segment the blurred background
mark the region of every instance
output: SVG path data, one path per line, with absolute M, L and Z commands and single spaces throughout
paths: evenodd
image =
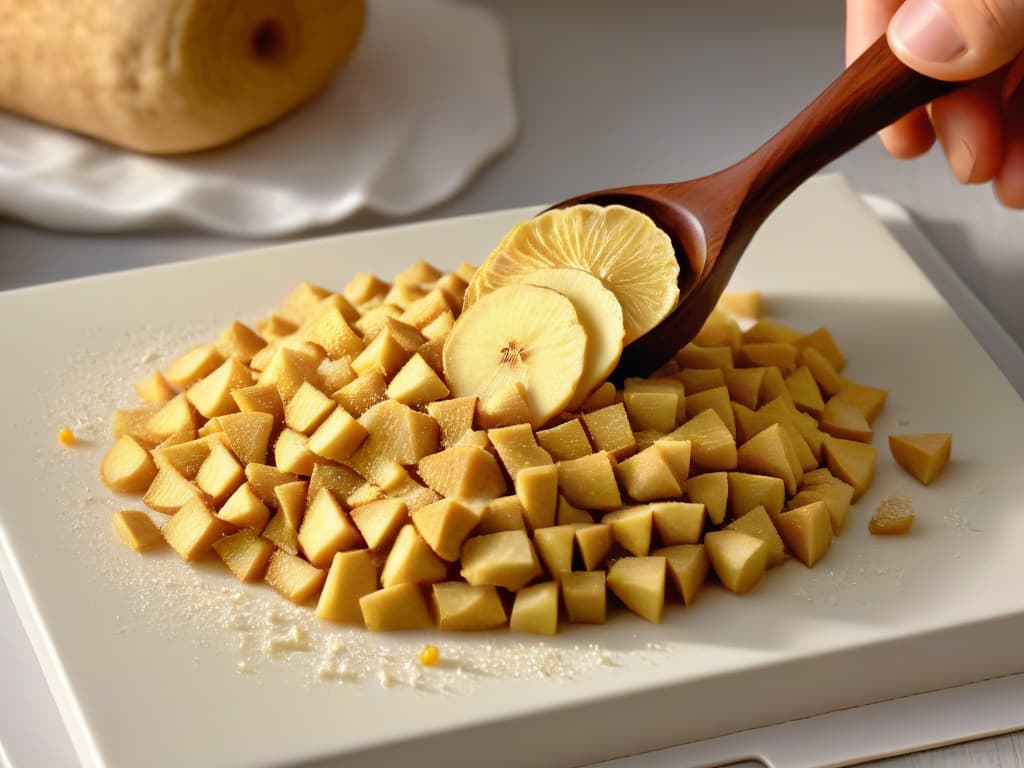
M 844 10 L 842 2 L 726 0 L 646 0 L 642 4 L 615 0 L 466 0 L 465 4 L 486 9 L 499 20 L 506 34 L 519 127 L 514 142 L 446 201 L 400 218 L 363 211 L 315 233 L 331 233 L 524 205 L 539 205 L 591 189 L 626 183 L 684 179 L 718 169 L 742 156 L 770 135 L 842 70 Z M 1019 343 L 1024 343 L 1024 247 L 1024 215 L 1000 208 L 988 188 L 961 187 L 951 178 L 938 148 L 915 162 L 894 162 L 874 139 L 834 164 L 860 192 L 884 195 L 906 206 L 962 279 Z M 218 253 L 254 245 L 246 240 L 179 231 L 135 232 L 125 235 L 60 234 L 0 218 L 0 289 L 57 279 Z

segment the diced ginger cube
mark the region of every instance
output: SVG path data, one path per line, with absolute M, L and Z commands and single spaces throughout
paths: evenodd
M 366 627 L 372 631 L 397 631 L 421 629 L 430 627 L 432 623 L 428 604 L 419 585 L 412 583 L 402 583 L 380 589 L 362 597 L 359 602 Z
M 150 486 L 157 474 L 157 468 L 149 452 L 134 438 L 128 435 L 122 435 L 107 452 L 101 464 L 100 477 L 105 486 L 116 492 L 131 493 L 143 492 Z
M 274 446 L 274 462 L 278 470 L 299 475 L 308 475 L 312 472 L 316 456 L 308 448 L 308 438 L 303 433 L 287 428 L 280 432 Z
M 688 479 L 686 489 L 686 497 L 690 502 L 704 505 L 710 522 L 714 525 L 719 525 L 724 521 L 726 512 L 729 492 L 728 473 L 721 471 L 692 476 Z
M 670 439 L 690 441 L 691 462 L 699 468 L 710 471 L 735 469 L 737 465 L 737 448 L 734 434 L 716 411 L 709 408 L 696 414 L 669 435 Z
M 539 446 L 532 429 L 527 422 L 503 427 L 492 428 L 487 431 L 487 436 L 497 453 L 509 476 L 514 480 L 522 469 L 553 464 L 552 456 L 543 448 Z
M 574 506 L 560 493 L 556 510 L 556 524 L 560 525 L 567 524 L 585 523 L 589 524 L 594 522 L 593 517 L 588 511 L 580 509 Z
M 561 461 L 557 463 L 559 491 L 574 505 L 585 509 L 606 510 L 615 510 L 623 505 L 615 473 L 615 460 L 611 454 L 605 451 L 601 451 L 578 459 Z
M 873 446 L 862 443 L 828 436 L 824 442 L 824 455 L 829 469 L 834 475 L 854 488 L 853 501 L 857 501 L 866 491 L 873 480 L 877 458 L 877 451 Z
M 347 301 L 356 306 L 364 304 L 372 299 L 385 295 L 389 288 L 389 284 L 371 273 L 362 272 L 356 274 L 344 287 L 342 294 Z
M 806 366 L 800 366 L 785 378 L 785 383 L 790 392 L 794 405 L 800 410 L 810 414 L 816 418 L 820 418 L 824 408 L 824 402 L 818 385 L 810 371 Z
M 277 314 L 296 324 L 301 324 L 312 314 L 319 302 L 330 295 L 330 291 L 324 287 L 307 282 L 301 282 L 294 287 L 285 298 Z
M 251 528 L 260 533 L 268 522 L 270 515 L 269 509 L 253 491 L 249 483 L 243 483 L 231 495 L 218 510 L 217 517 L 226 522 L 238 528 Z
M 717 368 L 682 368 L 675 376 L 684 384 L 684 390 L 687 395 L 694 394 L 726 385 L 725 370 Z M 685 399 L 684 401 L 684 417 L 685 415 Z
M 758 414 L 779 425 L 787 435 L 789 443 L 801 471 L 817 468 L 825 435 L 826 434 L 817 429 L 818 425 L 814 417 L 796 410 L 794 406 L 790 406 L 784 398 L 776 398 L 759 408 Z M 800 474 L 795 467 L 793 472 Z
M 273 426 L 279 426 L 283 423 L 284 415 L 284 407 L 277 387 L 271 384 L 258 384 L 234 390 L 231 394 L 242 413 L 259 413 L 271 416 Z
M 151 375 L 134 383 L 135 392 L 140 399 L 148 403 L 163 403 L 171 399 L 177 394 L 177 389 L 173 388 L 160 371 L 154 371 Z
M 448 387 L 419 354 L 413 354 L 394 376 L 386 390 L 386 395 L 390 398 L 411 406 L 416 406 L 445 398 L 449 393 Z
M 215 442 L 211 444 L 211 451 L 200 467 L 195 480 L 197 486 L 211 497 L 214 506 L 218 507 L 246 480 L 243 468 L 230 450 L 221 443 Z
M 322 587 L 326 578 L 326 572 L 314 566 L 302 558 L 278 549 L 270 556 L 264 576 L 266 582 L 276 591 L 291 602 L 301 605 L 305 603 L 317 594 Z
M 358 419 L 370 435 L 347 463 L 359 472 L 383 460 L 390 460 L 406 466 L 415 464 L 424 457 L 437 452 L 439 445 L 439 428 L 437 422 L 427 414 L 418 412 L 400 403 L 386 400 L 372 407 Z
M 795 370 L 799 350 L 791 344 L 780 342 L 756 342 L 752 343 L 744 342 L 737 351 L 736 355 L 737 363 L 743 367 L 776 367 L 784 377 Z
M 443 351 L 447 336 L 439 336 L 430 339 L 416 350 L 416 353 L 420 355 L 429 366 L 436 372 L 443 375 Z
M 752 368 L 737 368 L 724 372 L 725 385 L 728 391 L 730 399 L 751 409 L 757 409 L 766 368 L 754 367 Z
M 668 546 L 680 544 L 694 544 L 700 542 L 706 516 L 706 506 L 700 503 L 672 501 L 650 503 L 654 527 L 662 544 Z
M 185 503 L 165 524 L 162 529 L 163 536 L 170 546 L 186 561 L 194 560 L 209 552 L 214 542 L 230 530 L 230 526 L 216 517 L 213 510 L 200 498 L 194 497 Z
M 413 524 L 406 524 L 399 532 L 386 560 L 381 576 L 381 584 L 385 587 L 408 582 L 422 584 L 428 584 L 444 580 L 447 574 L 447 563 L 435 554 Z
M 426 485 L 444 497 L 469 499 L 482 498 L 495 498 L 507 492 L 507 485 L 496 460 L 492 454 L 481 448 L 473 446 L 458 446 L 423 457 L 418 463 L 418 473 Z
M 612 405 L 616 402 L 616 389 L 614 384 L 610 382 L 604 382 L 595 389 L 582 404 L 580 408 L 582 412 L 587 413 L 596 411 Z
M 498 532 L 474 537 L 465 542 L 461 556 L 462 567 L 461 575 L 470 584 L 491 584 L 513 591 L 517 591 L 543 573 L 533 545 L 524 530 Z
M 277 485 L 274 489 L 279 511 L 286 516 L 293 527 L 297 530 L 303 521 L 309 498 L 316 498 L 308 496 L 308 482 L 300 479 L 293 482 Z
M 517 592 L 510 616 L 509 627 L 512 631 L 551 636 L 557 633 L 558 625 L 558 602 L 559 590 L 557 581 L 548 581 L 525 587 Z
M 924 485 L 928 485 L 938 477 L 947 465 L 951 456 L 952 438 L 951 433 L 922 433 L 918 434 L 890 435 L 888 441 L 891 453 L 898 464 Z
M 240 582 L 259 580 L 264 577 L 269 560 L 275 549 L 274 544 L 268 540 L 259 536 L 257 531 L 252 528 L 246 528 L 225 536 L 215 541 L 212 546 L 228 568 Z
M 327 488 L 339 499 L 346 498 L 364 482 L 363 478 L 350 468 L 325 462 L 317 461 L 314 465 L 313 471 L 309 479 L 308 498 L 316 498 L 322 488 Z
M 800 468 L 788 436 L 779 424 L 774 424 L 755 435 L 739 447 L 737 465 L 740 470 L 761 474 L 766 474 L 781 478 L 785 485 L 787 494 L 795 494 L 802 475 L 795 474 Z
M 233 358 L 246 366 L 258 352 L 266 346 L 266 341 L 255 331 L 239 321 L 235 320 L 220 334 L 215 345 L 218 352 L 225 358 Z
M 309 504 L 298 532 L 299 547 L 311 564 L 320 568 L 328 568 L 335 552 L 359 548 L 364 545 L 360 534 L 348 515 L 334 496 L 328 490 L 322 490 L 316 498 Z
M 742 332 L 740 326 L 731 315 L 716 309 L 708 317 L 704 324 L 692 340 L 695 345 L 705 347 L 727 346 L 733 349 L 737 348 L 742 342 Z
M 741 517 L 756 507 L 763 506 L 771 518 L 782 512 L 786 499 L 785 485 L 782 479 L 774 476 L 731 471 L 728 475 L 728 493 L 729 507 L 734 518 Z
M 847 381 L 837 396 L 856 407 L 863 413 L 869 424 L 873 422 L 884 407 L 887 397 L 887 390 L 876 388 Z
M 450 311 L 444 311 L 428 323 L 422 326 L 421 331 L 428 341 L 444 341 L 453 328 L 455 323 L 455 315 Z
M 905 496 L 893 495 L 886 498 L 876 509 L 869 521 L 869 532 L 874 535 L 902 535 L 909 531 L 914 521 L 914 512 L 909 498 Z
M 651 554 L 665 558 L 668 577 L 674 584 L 685 605 L 692 605 L 707 579 L 710 563 L 704 544 L 677 544 L 657 549 Z
M 224 358 L 217 350 L 215 344 L 210 343 L 201 345 L 190 350 L 177 359 L 170 365 L 165 373 L 166 379 L 172 384 L 179 387 L 186 387 L 198 381 L 212 372 L 224 362 Z
M 731 435 L 735 440 L 736 427 L 728 387 L 720 386 L 697 393 L 689 395 L 686 400 L 686 419 L 691 420 L 705 411 L 710 410 L 716 413 Z
M 617 403 L 601 409 L 583 414 L 582 419 L 592 443 L 598 451 L 606 451 L 620 460 L 634 453 L 638 447 L 623 403 Z
M 451 306 L 445 294 L 438 289 L 434 289 L 407 305 L 403 313 L 399 316 L 399 320 L 423 332 L 429 324 L 445 313 L 451 314 Z
M 273 515 L 262 531 L 262 536 L 273 543 L 281 550 L 292 555 L 298 555 L 299 550 L 298 537 L 298 531 L 286 514 L 280 511 Z
M 776 517 L 775 526 L 786 545 L 787 550 L 808 567 L 813 566 L 830 548 L 833 536 L 831 521 L 825 503 L 820 500 L 787 511 Z
M 388 546 L 392 543 L 404 524 L 408 522 L 408 506 L 399 499 L 382 498 L 351 509 L 350 516 L 370 550 L 377 550 Z
M 726 526 L 726 530 L 738 531 L 752 535 L 763 540 L 767 547 L 767 568 L 772 568 L 782 564 L 787 558 L 785 545 L 775 525 L 763 506 L 759 506 L 749 511 Z
M 572 565 L 576 527 L 568 525 L 561 525 L 535 529 L 533 533 L 533 541 L 541 561 L 552 579 L 559 581 L 564 572 L 572 571 Z
M 561 424 L 536 433 L 536 439 L 540 446 L 556 461 L 579 458 L 590 454 L 593 450 L 582 424 L 579 418 L 574 418 Z
M 297 324 L 275 313 L 274 313 L 255 324 L 255 329 L 268 343 L 280 338 L 286 337 L 294 333 L 298 328 Z M 265 351 L 265 347 L 261 352 Z M 254 358 L 258 357 L 259 353 Z
M 477 413 L 477 420 L 482 428 L 491 429 L 521 424 L 526 424 L 530 426 L 539 426 L 532 423 L 533 419 L 529 404 L 529 400 L 524 383 L 516 380 L 497 390 L 486 399 L 479 403 Z
M 758 319 L 761 314 L 761 295 L 759 290 L 751 290 L 749 291 L 729 291 L 722 293 L 716 306 L 721 309 L 735 316 L 750 319 Z
M 611 524 L 580 523 L 574 526 L 576 542 L 585 570 L 590 571 L 599 569 L 605 562 L 611 550 L 614 539 Z
M 712 567 L 722 584 L 733 593 L 742 594 L 752 589 L 761 579 L 767 567 L 767 546 L 763 540 L 749 534 L 731 530 L 720 530 L 710 532 L 705 535 L 704 544 Z
M 674 429 L 685 410 L 685 397 L 682 382 L 674 379 L 664 378 L 640 379 L 627 377 L 622 400 L 631 426 L 634 431 L 653 430 L 666 433 Z M 679 403 L 683 401 L 681 409 Z
M 426 404 L 427 413 L 439 423 L 441 448 L 449 448 L 459 443 L 465 434 L 473 430 L 473 425 L 478 399 L 473 396 L 432 401 Z
M 617 477 L 630 498 L 639 502 L 680 497 L 683 485 L 667 461 L 658 444 L 654 444 L 631 457 L 618 463 L 615 469 Z
M 812 485 L 804 484 L 799 492 L 786 503 L 789 508 L 793 508 L 819 501 L 826 503 L 834 536 L 841 534 L 845 526 L 853 494 L 853 488 L 847 484 L 837 479 L 832 482 Z
M 861 411 L 855 406 L 839 397 L 835 396 L 829 399 L 824 408 L 820 418 L 820 427 L 826 433 L 835 437 L 869 443 L 873 436 L 873 430 Z
M 743 340 L 748 343 L 769 342 L 778 342 L 790 344 L 803 335 L 801 331 L 779 321 L 768 318 L 761 318 L 743 333 Z
M 287 405 L 304 383 L 315 383 L 317 375 L 316 370 L 321 358 L 304 349 L 300 350 L 281 347 L 277 349 L 269 363 L 261 372 L 257 381 L 257 385 L 275 385 L 283 404 Z
M 563 572 L 560 583 L 563 601 L 569 623 L 605 624 L 606 620 L 607 600 L 606 575 L 604 571 Z
M 351 359 L 347 357 L 341 357 L 335 360 L 328 357 L 323 359 L 317 367 L 317 375 L 322 391 L 326 393 L 332 393 L 351 382 L 357 377 L 351 366 Z
M 628 609 L 650 622 L 659 623 L 662 617 L 665 601 L 666 569 L 666 558 L 661 556 L 623 557 L 613 563 L 607 574 L 607 586 L 623 603 Z
M 116 438 L 126 435 L 132 436 L 142 443 L 148 445 L 155 445 L 168 437 L 153 434 L 147 426 L 151 418 L 163 407 L 163 403 L 150 403 L 139 408 L 129 409 L 120 409 L 114 412 L 111 421 L 111 434 Z M 194 424 L 191 429 L 191 437 L 194 437 Z
M 801 350 L 799 362 L 809 370 L 819 387 L 822 393 L 831 397 L 842 391 L 846 384 L 845 380 L 841 376 L 826 357 L 813 347 L 806 347 Z
M 373 371 L 365 375 L 359 376 L 332 394 L 332 398 L 348 412 L 358 418 L 374 406 L 385 400 L 386 381 L 380 373 Z
M 275 423 L 274 416 L 269 413 L 253 411 L 227 414 L 217 418 L 231 449 L 243 466 L 250 463 L 264 463 L 270 439 Z M 277 397 L 275 389 L 273 396 Z
M 554 464 L 523 468 L 516 474 L 514 483 L 516 495 L 522 504 L 524 520 L 530 530 L 534 530 L 554 525 L 558 498 L 558 470 Z
M 484 534 L 510 530 L 526 530 L 523 504 L 516 495 L 509 495 L 490 500 L 484 505 L 478 527 L 479 534 Z
M 120 541 L 135 551 L 140 552 L 152 548 L 163 541 L 160 531 L 146 512 L 139 510 L 121 510 L 114 513 L 112 521 L 114 530 Z
M 307 448 L 313 453 L 323 458 L 339 462 L 350 458 L 370 434 L 356 419 L 341 407 L 336 407 L 324 421 L 320 424 L 309 438 Z
M 308 380 L 301 384 L 285 407 L 284 413 L 285 423 L 292 429 L 307 435 L 312 433 L 328 416 L 337 406 L 336 402 L 322 392 Z
M 760 399 L 762 403 L 767 403 L 777 398 L 781 398 L 789 405 L 794 407 L 791 394 L 786 386 L 783 373 L 778 366 L 770 365 L 764 367 L 764 377 L 762 381 L 762 388 L 760 394 Z
M 394 375 L 409 359 L 412 355 L 412 351 L 406 348 L 396 334 L 390 328 L 384 328 L 374 336 L 373 340 L 352 360 L 352 368 L 360 375 L 364 375 L 370 372 L 376 372 L 388 379 Z
M 326 307 L 303 323 L 298 332 L 300 337 L 319 346 L 332 359 L 357 356 L 364 348 L 362 340 L 337 307 Z
M 251 463 L 245 466 L 246 479 L 256 494 L 264 503 L 273 508 L 277 508 L 277 501 L 275 490 L 277 486 L 299 480 L 298 476 L 292 473 L 282 471 L 273 466 L 255 463 Z
M 607 513 L 601 518 L 601 523 L 610 526 L 614 540 L 627 551 L 636 556 L 644 556 L 649 554 L 652 539 L 653 525 L 653 511 L 650 505 L 628 507 Z
M 191 500 L 201 498 L 201 491 L 172 467 L 165 467 L 158 471 L 143 498 L 143 503 L 151 509 L 166 514 L 174 514 L 185 504 Z
M 188 401 L 185 393 L 181 393 L 168 401 L 148 419 L 145 429 L 147 433 L 161 440 L 180 431 L 196 429 L 197 423 L 196 415 Z
M 503 627 L 507 622 L 506 612 L 496 588 L 491 585 L 474 585 L 461 582 L 441 582 L 432 585 L 434 612 L 437 617 L 438 628 L 443 631 L 481 631 Z
M 316 615 L 325 620 L 352 624 L 363 625 L 363 615 L 360 605 L 361 598 L 377 590 L 377 570 L 370 552 L 368 548 L 334 553 L 316 608 Z
M 253 385 L 253 375 L 246 366 L 234 358 L 230 358 L 212 372 L 188 388 L 185 393 L 188 400 L 195 409 L 207 419 L 237 411 L 239 407 L 231 395 L 233 390 Z
M 353 327 L 363 338 L 364 342 L 368 342 L 375 338 L 383 330 L 387 327 L 388 320 L 396 318 L 404 312 L 403 308 L 392 303 L 382 301 L 364 310 L 360 318 L 353 323 Z
M 673 358 L 681 368 L 704 369 L 729 369 L 734 367 L 733 350 L 730 346 L 702 347 L 691 342 L 678 351 Z
M 825 357 L 836 371 L 841 373 L 846 363 L 846 360 L 830 332 L 825 328 L 819 328 L 810 333 L 803 335 L 792 341 L 793 345 L 801 350 L 809 348 L 815 349 Z
M 443 499 L 415 510 L 411 516 L 413 524 L 424 540 L 439 557 L 449 562 L 457 561 L 463 542 L 476 527 L 481 515 L 453 499 Z

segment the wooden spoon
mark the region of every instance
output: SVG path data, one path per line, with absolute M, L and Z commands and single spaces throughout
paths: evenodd
M 694 180 L 607 189 L 571 198 L 552 207 L 557 208 L 582 203 L 627 205 L 648 215 L 672 239 L 680 266 L 680 299 L 676 308 L 659 325 L 627 346 L 612 378 L 616 380 L 654 372 L 699 331 L 716 304 L 749 242 L 769 214 L 807 178 L 899 117 L 964 84 L 931 79 L 906 67 L 891 51 L 884 36 L 877 41 L 786 126 L 746 158 L 721 171 Z

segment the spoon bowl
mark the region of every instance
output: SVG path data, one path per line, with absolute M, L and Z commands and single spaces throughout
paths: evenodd
M 577 196 L 551 207 L 560 208 L 583 203 L 627 206 L 648 215 L 672 240 L 680 267 L 680 298 L 674 310 L 654 328 L 627 346 L 611 379 L 618 382 L 629 376 L 642 376 L 655 371 L 696 335 L 717 303 L 748 244 L 769 214 L 809 177 L 898 118 L 964 84 L 931 79 L 907 67 L 892 52 L 883 35 L 787 125 L 747 157 L 721 171 L 689 181 L 612 188 Z

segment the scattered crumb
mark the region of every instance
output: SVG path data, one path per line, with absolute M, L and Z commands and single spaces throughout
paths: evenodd
M 884 499 L 876 509 L 868 525 L 870 533 L 877 535 L 901 535 L 909 531 L 914 521 L 915 515 L 910 497 L 900 494 L 891 494 Z
M 432 666 L 436 665 L 440 657 L 439 649 L 435 646 L 431 645 L 427 645 L 422 650 L 419 656 L 420 663 L 425 666 Z
M 58 432 L 58 441 L 65 446 L 70 446 L 74 444 L 75 440 L 75 436 L 72 429 L 65 427 Z

